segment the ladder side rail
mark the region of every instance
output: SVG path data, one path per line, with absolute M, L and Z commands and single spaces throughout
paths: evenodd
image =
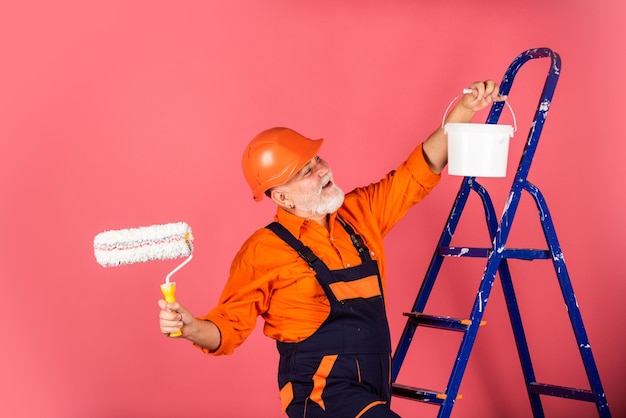
M 523 52 L 517 56 L 507 69 L 499 86 L 500 94 L 508 96 L 515 77 L 522 66 L 530 60 L 540 58 L 551 57 L 551 69 L 549 70 L 549 74 L 554 73 L 558 76 L 560 72 L 560 59 L 558 54 L 548 48 L 535 48 Z M 501 112 L 504 106 L 504 102 L 495 102 L 488 118 L 487 123 L 495 123 L 498 119 Z
M 468 180 L 473 190 L 477 193 L 480 198 L 482 203 L 488 230 L 491 244 L 493 245 L 494 240 L 495 236 L 498 226 L 498 219 L 492 201 L 488 192 L 480 183 L 475 180 L 475 177 Z
M 562 250 L 558 240 L 553 222 L 544 197 L 537 187 L 527 181 L 526 190 L 533 196 L 540 214 L 541 225 L 547 242 L 561 290 L 583 363 L 600 417 L 611 417 L 606 397 L 585 328 L 580 310 L 569 275 Z
M 530 352 L 522 321 L 521 313 L 519 308 L 510 270 L 507 260 L 502 260 L 500 266 L 499 275 L 510 321 L 523 374 L 526 388 L 534 418 L 544 418 L 545 416 L 540 396 L 532 390 L 531 383 L 536 382 L 536 378 Z
M 491 240 L 493 243 L 493 236 L 497 228 L 498 219 L 492 201 L 487 190 L 473 177 L 465 177 L 462 184 L 441 236 L 434 254 L 425 279 L 422 284 L 415 303 L 412 309 L 413 312 L 423 312 L 444 258 L 439 252 L 440 247 L 449 245 L 460 220 L 460 215 L 472 191 L 478 194 L 483 205 Z M 418 324 L 407 321 L 393 357 L 392 366 L 392 382 L 396 381 L 401 367 L 407 353 Z
M 503 80 L 504 86 L 504 94 L 508 94 L 515 73 L 521 65 L 530 59 L 547 57 L 551 57 L 551 63 L 528 137 L 505 207 L 499 224 L 494 243 L 494 251 L 500 252 L 504 249 L 519 202 L 523 188 L 527 184 L 526 180 L 547 115 L 560 73 L 560 56 L 547 48 L 541 48 L 527 51 L 518 57 L 519 65 L 511 64 Z M 496 123 L 504 102 L 495 102 L 488 118 L 488 123 Z
M 511 64 L 505 73 L 500 85 L 500 93 L 503 95 L 508 95 L 510 91 L 515 77 L 521 66 L 530 60 L 540 58 L 550 58 L 551 61 L 544 85 L 529 134 L 518 166 L 514 182 L 527 179 L 528 174 L 553 96 L 560 75 L 561 67 L 561 63 L 560 56 L 556 53 L 548 48 L 536 48 L 521 53 Z M 494 102 L 487 119 L 487 123 L 497 123 L 504 106 L 504 102 Z
M 530 383 L 536 381 L 529 348 L 526 339 L 518 303 L 514 288 L 510 270 L 507 259 L 501 259 L 498 271 L 502 286 L 507 309 L 512 327 L 518 353 L 522 367 L 522 372 L 525 378 L 527 394 L 528 394 L 534 418 L 543 418 L 544 414 L 540 396 L 532 391 Z M 498 221 L 496 217 L 494 208 L 488 193 L 480 184 L 474 182 L 473 187 L 482 199 L 489 230 L 490 238 L 494 244 L 498 226 Z
M 439 253 L 439 247 L 449 245 L 459 222 L 461 214 L 471 191 L 471 185 L 467 177 L 462 183 L 447 220 L 432 257 L 424 279 L 421 285 L 415 301 L 412 307 L 412 312 L 423 312 L 443 262 L 443 257 Z M 392 384 L 396 381 L 417 327 L 417 324 L 407 320 L 392 359 Z
M 487 265 L 480 283 L 477 294 L 470 315 L 470 324 L 462 339 L 445 392 L 446 397 L 440 407 L 438 418 L 445 418 L 449 417 L 455 404 L 460 387 L 478 331 L 484 311 L 485 306 L 494 283 L 496 271 L 493 267 L 499 265 L 502 260 L 502 254 L 492 250 L 488 257 Z M 495 236 L 498 230 L 498 221 L 492 201 L 486 189 L 472 177 L 466 177 L 465 181 L 470 185 L 471 189 L 479 195 L 482 203 L 489 234 L 492 244 L 495 245 Z
M 541 95 L 536 110 L 525 146 L 518 167 L 514 181 L 526 181 L 536 150 L 548 113 L 560 74 L 561 68 L 561 63 L 560 56 L 556 53 L 550 51 L 548 56 L 551 58 L 551 62 Z
M 515 77 L 520 68 L 528 61 L 534 59 L 555 55 L 549 48 L 538 48 L 525 51 L 517 56 L 509 66 L 506 71 L 500 84 L 499 89 L 501 95 L 508 95 L 509 93 Z M 504 106 L 504 102 L 494 102 L 487 119 L 487 123 L 497 123 Z
M 497 231 L 492 235 L 493 241 L 493 250 L 500 252 L 505 249 L 505 245 L 521 194 L 543 126 L 560 73 L 560 56 L 547 48 L 538 48 L 526 51 L 518 56 L 508 68 L 501 83 L 501 94 L 508 95 L 515 77 L 522 65 L 532 59 L 550 57 L 552 61 L 535 115 L 534 121 L 517 170 Z M 493 124 L 497 123 L 501 114 L 505 102 L 494 102 L 487 118 L 487 123 Z
M 457 397 L 462 379 L 468 363 L 469 359 L 484 313 L 486 304 L 491 292 L 502 256 L 502 252 L 492 251 L 488 259 L 469 318 L 471 322 L 467 330 L 462 339 L 452 370 L 446 389 L 446 398 L 442 404 L 438 416 L 440 418 L 444 418 L 449 417 Z
M 496 274 L 499 270 L 503 254 L 510 231 L 512 221 L 518 206 L 522 189 L 519 182 L 514 182 L 501 220 L 495 233 L 495 237 L 493 241 L 493 249 L 489 256 L 469 318 L 471 323 L 461 342 L 459 349 L 446 390 L 446 398 L 441 406 L 438 417 L 443 418 L 449 417 L 455 402 L 456 398 L 477 334 L 480 323 L 484 314 L 484 310 L 494 283 Z
M 462 340 L 446 390 L 447 397 L 441 406 L 438 417 L 445 418 L 450 415 L 471 353 L 484 312 L 484 308 L 494 284 L 496 274 L 499 270 L 502 257 L 510 231 L 512 222 L 518 207 L 525 175 L 522 179 L 522 174 L 527 174 L 534 152 L 529 152 L 528 158 L 522 157 L 503 213 L 493 241 L 493 250 L 489 256 L 487 263 L 470 316 L 471 324 Z M 524 63 L 533 58 L 539 58 L 553 54 L 548 48 L 520 54 L 506 72 L 502 85 L 504 85 L 502 93 L 507 95 L 515 75 L 519 69 Z M 503 106 L 503 102 L 496 102 L 492 107 L 488 117 L 487 123 L 497 123 Z M 530 140 L 526 145 L 524 155 L 531 144 L 535 149 L 541 129 L 536 132 L 535 141 Z M 552 93 L 544 86 L 543 96 Z
M 599 375 L 586 334 L 578 306 L 564 260 L 546 204 L 538 188 L 528 182 L 527 178 L 542 130 L 549 110 L 560 73 L 561 64 L 559 55 L 549 50 L 544 49 L 529 52 L 534 58 L 551 56 L 551 63 L 527 142 L 518 167 L 511 193 L 501 220 L 499 233 L 496 240 L 505 243 L 519 198 L 517 194 L 518 189 L 522 188 L 528 191 L 534 198 L 540 212 L 541 225 L 552 256 L 553 263 L 576 337 L 583 362 L 593 392 L 596 398 L 596 406 L 601 417 L 610 416 L 605 394 L 602 388 Z M 508 86 L 505 86 L 503 94 L 508 94 Z M 496 245 L 496 250 L 505 247 Z M 533 400 L 537 394 L 530 399 L 533 407 Z M 523 368 L 529 365 L 522 362 Z M 527 385 L 532 382 L 527 380 Z
M 513 77 L 512 76 L 520 67 L 524 63 L 531 59 L 550 57 L 551 62 L 529 134 L 511 188 L 494 242 L 494 251 L 503 251 L 505 246 L 522 193 L 527 183 L 527 178 L 541 133 L 547 115 L 560 73 L 560 57 L 550 49 L 544 49 L 530 50 L 520 55 L 519 65 L 512 64 L 510 68 L 511 74 L 508 70 L 503 80 L 504 90 L 503 94 L 508 94 Z M 532 390 L 531 383 L 536 381 L 535 374 L 517 300 L 507 260 L 503 260 L 499 266 L 499 272 L 509 316 L 513 331 L 517 349 L 521 364 L 527 392 L 534 418 L 544 418 L 544 412 L 540 396 Z M 492 111 L 495 118 L 501 110 L 502 106 Z
M 460 220 L 460 216 L 472 191 L 478 194 L 481 200 L 492 242 L 498 222 L 493 203 L 487 190 L 476 181 L 475 177 L 465 177 L 456 198 L 437 246 L 413 307 L 411 312 L 423 312 L 443 262 L 444 258 L 439 252 L 439 248 L 449 245 Z M 395 382 L 407 353 L 418 325 L 407 320 L 392 360 L 392 382 Z

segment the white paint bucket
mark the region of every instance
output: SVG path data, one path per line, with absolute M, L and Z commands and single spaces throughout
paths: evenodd
M 505 177 L 507 168 L 509 142 L 517 128 L 509 125 L 466 123 L 448 123 L 443 126 L 448 138 L 448 174 L 452 175 L 476 177 Z M 505 102 L 511 110 L 515 124 L 515 117 L 509 103 Z

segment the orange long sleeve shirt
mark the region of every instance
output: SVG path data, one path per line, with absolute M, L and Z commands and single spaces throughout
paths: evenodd
M 256 231 L 244 244 L 233 260 L 230 270 L 230 275 L 217 306 L 206 315 L 199 318 L 215 322 L 221 333 L 221 345 L 215 352 L 200 347 L 205 353 L 214 355 L 231 354 L 254 329 L 258 316 L 264 317 L 264 335 L 282 342 L 298 342 L 313 334 L 327 317 L 330 311 L 329 303 L 311 268 L 296 252 L 270 230 L 263 228 Z M 384 289 L 386 284 L 385 261 L 383 238 L 406 213 L 410 207 L 424 198 L 440 180 L 440 176 L 432 172 L 424 158 L 421 145 L 414 150 L 406 161 L 380 181 L 347 193 L 343 206 L 329 217 L 329 230 L 317 223 L 293 215 L 279 208 L 274 218 L 307 246 L 332 270 L 345 268 L 360 264 L 360 258 L 348 235 L 337 219 L 338 215 L 350 224 L 363 239 L 373 259 L 377 260 Z

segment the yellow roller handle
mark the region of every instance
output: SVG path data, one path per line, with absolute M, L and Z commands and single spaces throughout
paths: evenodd
M 176 302 L 175 294 L 176 290 L 176 282 L 170 282 L 168 283 L 164 283 L 159 286 L 161 290 L 166 302 L 168 303 L 172 303 Z M 182 333 L 179 329 L 179 331 L 175 332 L 169 334 L 170 337 L 178 337 L 182 335 Z

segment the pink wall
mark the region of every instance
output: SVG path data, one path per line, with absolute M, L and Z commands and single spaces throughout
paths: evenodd
M 183 220 L 192 226 L 196 240 L 196 259 L 178 274 L 179 299 L 199 315 L 209 309 L 218 297 L 234 253 L 251 232 L 271 220 L 274 209 L 268 201 L 255 205 L 239 170 L 242 147 L 259 129 L 287 124 L 309 136 L 327 138 L 323 154 L 334 166 L 337 181 L 345 190 L 380 178 L 436 127 L 448 102 L 469 82 L 485 78 L 500 80 L 510 62 L 525 49 L 547 46 L 562 55 L 563 70 L 530 177 L 548 200 L 613 415 L 626 416 L 623 316 L 626 279 L 622 253 L 626 206 L 620 181 L 624 177 L 623 100 L 625 92 L 624 25 L 617 0 L 555 2 L 427 1 L 111 1 L 105 2 L 25 0 L 5 3 L 0 14 L 0 158 L 2 301 L 1 407 L 10 417 L 279 417 L 274 344 L 257 330 L 233 357 L 208 358 L 184 341 L 169 341 L 159 333 L 157 320 L 159 285 L 173 264 L 164 261 L 105 270 L 94 262 L 92 240 L 99 231 Z M 526 417 L 530 414 L 500 286 L 497 282 L 461 390 L 465 398 L 455 406 L 454 417 Z M 586 380 L 551 266 L 539 261 L 512 264 L 539 380 L 586 388 Z M 389 273 L 388 306 L 394 342 L 405 324 L 401 313 L 410 308 L 460 183 L 460 177 L 445 176 L 439 189 L 412 211 L 388 237 Z M 458 342 L 425 330 L 400 375 L 406 384 L 444 386 Z M 523 67 L 510 98 L 521 127 L 512 144 L 511 165 L 517 162 L 547 69 L 543 61 Z M 480 275 L 458 275 L 471 269 L 452 264 L 430 304 L 432 313 L 466 316 Z M 522 202 L 510 241 L 513 246 L 543 246 L 536 211 L 528 198 Z M 456 238 L 463 246 L 484 241 L 486 234 L 481 213 L 472 204 Z M 547 416 L 594 417 L 593 404 L 546 398 Z M 436 407 L 397 399 L 396 410 L 404 416 L 435 417 Z M 500 214 L 512 174 L 507 179 L 485 180 Z

